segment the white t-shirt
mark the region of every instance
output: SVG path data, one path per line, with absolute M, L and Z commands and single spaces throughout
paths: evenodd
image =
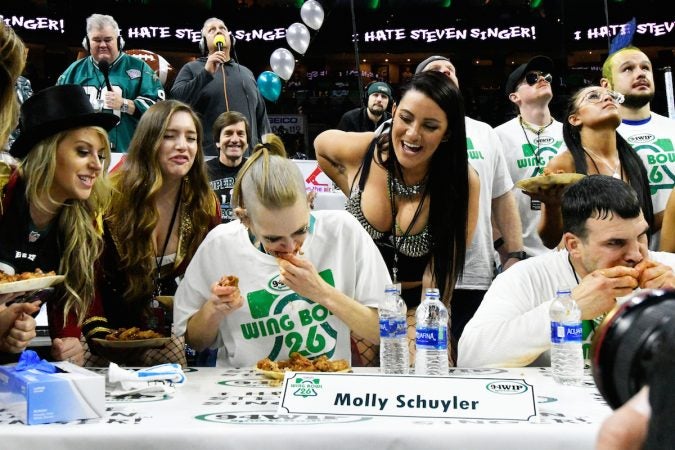
M 675 121 L 668 118 L 652 112 L 650 118 L 643 121 L 623 121 L 617 130 L 628 143 L 637 151 L 645 166 L 650 186 L 654 214 L 664 211 L 671 191 L 675 185 Z M 650 248 L 654 249 L 658 247 L 660 232 L 654 235 L 651 242 Z
M 175 333 L 180 336 L 185 333 L 188 319 L 199 310 L 211 294 L 210 286 L 224 275 L 235 275 L 239 277 L 239 286 L 245 304 L 222 320 L 216 340 L 211 347 L 219 349 L 216 365 L 220 367 L 252 367 L 258 360 L 268 357 L 274 360 L 288 359 L 291 352 L 297 351 L 309 357 L 325 354 L 331 358 L 351 360 L 350 329 L 324 307 L 293 292 L 279 281 L 280 275 L 276 258 L 260 251 L 251 244 L 248 233 L 239 220 L 217 226 L 207 235 L 194 256 L 176 293 L 174 303 L 174 319 Z M 352 215 L 343 211 L 313 211 L 310 223 L 310 231 L 302 247 L 304 258 L 310 260 L 322 278 L 341 292 L 367 306 L 376 308 L 386 285 L 391 282 L 385 263 L 371 238 Z
M 498 126 L 495 130 L 501 140 L 507 168 L 514 183 L 522 179 L 539 175 L 548 162 L 559 153 L 563 144 L 562 131 L 562 123 L 555 121 L 542 132 L 540 136 L 521 126 L 518 117 Z M 514 193 L 522 223 L 524 250 L 530 255 L 537 255 L 549 251 L 540 239 L 537 229 L 541 214 L 539 210 L 531 210 L 531 198 L 526 195 L 518 188 L 513 188 Z
M 493 129 L 488 124 L 466 117 L 466 126 L 467 146 L 469 162 L 479 175 L 480 181 L 480 189 L 478 218 L 471 244 L 467 250 L 462 280 L 456 284 L 458 289 L 466 289 L 487 290 L 492 281 L 494 256 L 491 219 L 492 215 L 492 200 L 501 196 L 513 188 L 513 183 L 507 169 L 501 147 L 501 142 Z
M 458 344 L 458 367 L 505 367 L 550 366 L 550 327 L 549 308 L 557 289 L 565 287 L 573 288 L 578 285 L 566 250 L 553 251 L 517 263 L 496 278 L 484 298 L 476 313 L 466 326 Z M 650 252 L 649 258 L 675 268 L 675 254 L 661 252 Z

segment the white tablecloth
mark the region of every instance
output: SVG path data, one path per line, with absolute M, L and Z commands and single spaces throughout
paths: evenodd
M 107 398 L 107 417 L 101 420 L 74 423 L 28 426 L 21 424 L 0 406 L 0 449 L 33 449 L 94 450 L 140 448 L 169 450 L 236 449 L 365 449 L 372 450 L 385 448 L 420 449 L 547 449 L 592 449 L 601 421 L 611 413 L 589 376 L 582 387 L 568 387 L 555 384 L 547 369 L 535 368 L 509 369 L 454 369 L 457 376 L 523 378 L 534 387 L 539 409 L 540 423 L 477 420 L 364 417 L 329 415 L 276 415 L 280 387 L 271 387 L 266 380 L 252 370 L 235 370 L 212 368 L 187 369 L 188 382 L 177 389 L 175 397 L 162 400 L 149 400 L 140 396 L 118 399 Z

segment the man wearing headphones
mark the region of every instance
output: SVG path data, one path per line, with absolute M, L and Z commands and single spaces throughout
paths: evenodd
M 237 111 L 246 117 L 250 125 L 249 148 L 253 148 L 258 143 L 262 142 L 262 135 L 271 132 L 264 99 L 258 90 L 254 76 L 250 70 L 234 61 L 231 56 L 234 41 L 223 21 L 217 18 L 208 18 L 202 27 L 202 38 L 200 42 L 201 57 L 184 65 L 179 72 L 171 89 L 171 97 L 189 104 L 200 114 L 204 130 L 211 130 L 217 117 L 228 111 Z M 203 145 L 205 156 L 217 156 L 219 152 L 215 145 L 211 133 L 206 132 Z
M 84 88 L 96 110 L 110 110 L 121 119 L 119 124 L 109 132 L 112 152 L 126 152 L 131 139 L 141 115 L 157 101 L 165 99 L 165 93 L 158 77 L 150 67 L 142 60 L 126 54 L 121 51 L 124 45 L 117 22 L 110 15 L 92 14 L 86 21 L 86 35 L 82 43 L 83 47 L 89 52 L 89 56 L 76 61 L 69 66 L 58 79 L 57 85 L 68 84 L 78 84 Z
M 360 132 L 373 131 L 377 129 L 382 123 L 391 118 L 391 114 L 387 111 L 393 102 L 391 88 L 386 82 L 371 82 L 366 89 L 366 106 L 353 109 L 344 113 L 336 128 L 343 131 Z

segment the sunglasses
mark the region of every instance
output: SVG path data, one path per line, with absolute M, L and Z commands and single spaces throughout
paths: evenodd
M 531 86 L 535 85 L 538 81 L 541 76 L 549 85 L 552 81 L 552 75 L 549 73 L 545 73 L 538 71 L 534 71 L 526 74 L 524 80 L 527 84 Z
M 605 96 L 609 96 L 614 103 L 620 104 L 624 102 L 624 96 L 620 93 L 613 91 L 609 90 L 597 89 L 598 90 L 593 90 L 587 93 L 582 101 L 586 101 L 590 103 L 598 103 L 604 100 Z

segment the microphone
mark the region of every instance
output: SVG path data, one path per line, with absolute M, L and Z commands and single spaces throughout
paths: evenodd
M 108 61 L 104 59 L 98 63 L 98 66 L 102 73 L 103 74 L 106 85 L 108 91 L 112 91 L 113 90 L 109 79 L 109 73 L 110 65 Z
M 225 40 L 224 36 L 220 35 L 219 35 L 215 37 L 213 42 L 217 49 L 217 51 L 222 51 L 225 45 Z

